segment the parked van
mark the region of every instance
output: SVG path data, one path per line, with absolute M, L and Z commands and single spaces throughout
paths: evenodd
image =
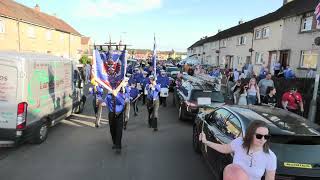
M 74 112 L 79 113 L 83 110 L 86 98 L 83 94 L 83 82 L 79 72 L 72 60 L 54 56 L 30 53 L 4 52 L 0 52 L 0 144 L 13 144 L 27 141 L 35 143 L 41 143 L 46 140 L 48 133 L 48 128 L 53 125 L 69 116 Z

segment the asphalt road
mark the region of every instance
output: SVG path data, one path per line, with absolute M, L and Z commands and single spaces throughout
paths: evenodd
M 79 115 L 75 115 L 52 128 L 49 133 L 47 141 L 40 145 L 23 144 L 20 147 L 0 149 L 0 179 L 5 180 L 116 180 L 211 180 L 213 177 L 203 158 L 195 153 L 192 148 L 192 123 L 181 122 L 177 118 L 177 111 L 172 104 L 171 98 L 168 99 L 168 107 L 160 107 L 159 132 L 154 132 L 147 127 L 146 107 L 139 104 L 139 115 L 136 117 L 132 116 L 128 124 L 128 128 L 123 135 L 123 149 L 120 155 L 115 153 L 111 148 L 111 138 L 106 113 L 105 111 L 101 128 L 94 128 L 94 123 L 93 111 L 91 107 L 91 97 L 89 97 L 84 113 Z

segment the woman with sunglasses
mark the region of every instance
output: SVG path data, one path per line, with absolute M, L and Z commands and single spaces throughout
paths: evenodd
M 207 140 L 205 134 L 202 132 L 199 137 L 199 140 L 206 145 L 221 153 L 227 154 L 234 153 L 233 162 L 231 166 L 237 166 L 241 168 L 248 176 L 250 180 L 261 180 L 262 176 L 265 175 L 265 180 L 274 180 L 276 171 L 277 161 L 276 155 L 270 150 L 269 145 L 269 138 L 270 140 L 269 130 L 266 123 L 262 121 L 253 121 L 249 126 L 246 132 L 244 137 L 239 137 L 234 140 L 229 144 L 220 144 L 208 141 Z M 227 176 L 224 171 L 224 177 L 231 176 L 228 174 Z M 239 179 L 236 176 L 235 179 Z

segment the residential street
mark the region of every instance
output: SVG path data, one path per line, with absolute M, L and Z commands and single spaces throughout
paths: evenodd
M 212 179 L 212 175 L 203 158 L 195 153 L 192 148 L 192 124 L 178 121 L 177 116 L 177 111 L 172 104 L 171 98 L 168 99 L 168 105 L 166 108 L 160 107 L 160 113 L 159 132 L 154 132 L 147 127 L 146 111 L 146 107 L 139 104 L 140 115 L 136 117 L 132 116 L 128 125 L 128 129 L 123 133 L 123 149 L 120 155 L 116 154 L 111 148 L 111 139 L 105 113 L 104 119 L 102 127 L 98 129 L 94 127 L 93 109 L 91 105 L 92 97 L 89 97 L 86 104 L 85 112 L 79 115 L 75 115 L 59 124 L 51 129 L 47 141 L 40 145 L 25 144 L 15 148 L 0 150 L 0 172 L 2 180 L 55 180 L 59 179 L 72 180 L 86 180 L 90 179 L 99 180 L 161 180 L 165 179 L 172 180 L 207 180 Z

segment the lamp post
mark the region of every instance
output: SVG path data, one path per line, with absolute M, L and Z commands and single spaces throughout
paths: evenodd
M 318 55 L 317 64 L 317 69 L 316 67 L 317 74 L 316 74 L 314 87 L 312 101 L 311 99 L 310 105 L 308 117 L 308 120 L 312 122 L 315 122 L 317 107 L 317 96 L 319 83 L 319 79 L 320 75 L 319 76 L 320 64 L 320 58 Z M 315 38 L 314 42 L 316 46 L 320 46 L 320 37 L 316 37 L 318 38 Z

